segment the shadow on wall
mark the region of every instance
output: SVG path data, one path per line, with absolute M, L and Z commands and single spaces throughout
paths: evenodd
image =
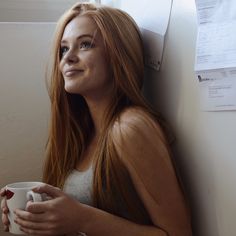
M 183 12 L 184 7 L 174 1 L 173 5 L 169 28 L 167 32 L 162 64 L 159 73 L 147 67 L 145 73 L 144 94 L 157 111 L 160 111 L 169 123 L 176 136 L 176 141 L 173 147 L 174 155 L 174 159 L 189 198 L 193 216 L 193 227 L 195 236 L 219 236 L 218 222 L 215 203 L 214 201 L 207 201 L 207 206 L 205 206 L 206 202 L 201 200 L 207 198 L 204 185 L 199 188 L 199 171 L 211 182 L 213 178 L 210 170 L 205 169 L 211 164 L 206 161 L 194 160 L 193 156 L 197 155 L 193 150 L 201 150 L 201 146 L 194 141 L 203 134 L 192 134 L 193 128 L 198 123 L 199 111 L 197 79 L 195 80 L 194 68 L 195 50 L 195 42 L 197 33 L 196 14 L 193 10 L 189 11 Z M 204 153 L 200 152 L 199 157 L 204 157 Z M 204 168 L 203 164 L 207 165 Z M 202 132 L 200 130 L 195 132 Z

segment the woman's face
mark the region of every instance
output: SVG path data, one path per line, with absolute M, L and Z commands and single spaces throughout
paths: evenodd
M 102 36 L 94 21 L 90 18 L 85 16 L 78 16 L 69 22 L 65 28 L 61 41 L 61 47 L 60 49 L 61 59 L 59 67 L 64 79 L 65 85 L 65 90 L 69 93 L 79 94 L 85 97 L 98 99 L 102 96 L 109 94 L 111 92 L 112 80 L 110 76 L 107 60 L 105 56 L 105 50 Z

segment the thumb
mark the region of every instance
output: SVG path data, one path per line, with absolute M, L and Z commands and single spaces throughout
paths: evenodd
M 42 184 L 32 189 L 34 192 L 42 194 L 44 193 L 53 198 L 59 197 L 63 195 L 64 194 L 60 189 L 60 188 L 55 187 L 51 185 L 46 184 Z
M 6 191 L 5 187 L 1 189 L 0 190 L 0 196 L 3 197 L 6 195 Z

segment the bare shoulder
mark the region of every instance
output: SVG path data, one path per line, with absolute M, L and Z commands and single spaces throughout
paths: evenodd
M 184 236 L 191 235 L 191 227 L 189 214 L 187 205 L 176 175 L 171 158 L 169 146 L 167 142 L 160 126 L 156 120 L 146 111 L 138 108 L 129 108 L 122 113 L 119 118 L 114 124 L 111 130 L 111 140 L 112 140 L 119 157 L 126 167 L 129 173 L 135 187 L 154 224 L 168 232 L 168 235 Z
M 134 169 L 141 174 L 144 172 L 149 172 L 155 165 L 155 171 L 163 167 L 163 161 L 167 165 L 169 169 L 172 169 L 172 165 L 170 155 L 170 150 L 164 134 L 163 134 L 161 126 L 159 124 L 151 114 L 147 111 L 141 108 L 137 107 L 132 107 L 125 110 L 120 116 L 114 124 L 112 128 L 110 139 L 113 143 L 118 155 L 127 168 L 130 172 L 131 176 L 135 173 L 131 170 Z
M 119 118 L 114 124 L 111 131 L 110 139 L 114 145 L 118 155 L 127 167 L 129 166 L 131 162 L 136 166 L 139 165 L 140 168 L 144 168 L 142 160 L 146 159 L 145 160 L 147 170 L 152 164 L 153 166 L 153 162 L 159 159 L 165 159 L 168 163 L 168 165 L 171 165 L 170 160 L 170 151 L 169 146 L 161 127 L 154 117 L 146 111 L 141 108 L 133 107 L 128 109 L 127 109 L 121 114 Z
M 156 138 L 154 139 L 159 139 L 164 142 L 165 142 L 165 136 L 160 125 L 154 117 L 147 111 L 141 108 L 137 107 L 130 107 L 132 108 L 128 108 L 122 112 L 120 116 L 115 122 L 112 128 L 112 135 L 115 140 L 115 141 L 120 142 L 125 139 L 129 139 L 129 143 L 130 141 L 132 144 L 132 140 L 136 142 L 140 139 L 139 141 L 145 141 L 142 139 L 151 139 Z M 134 138 L 135 136 L 135 140 L 130 138 Z

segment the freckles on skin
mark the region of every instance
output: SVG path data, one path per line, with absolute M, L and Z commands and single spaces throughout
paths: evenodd
M 83 16 L 78 16 L 68 23 L 64 31 L 61 41 L 61 43 L 66 49 L 63 48 L 63 52 L 65 51 L 59 65 L 64 81 L 65 85 L 65 89 L 68 93 L 72 93 L 79 94 L 85 97 L 94 97 L 98 98 L 105 95 L 109 91 L 111 90 L 111 80 L 110 71 L 107 58 L 106 58 L 104 42 L 101 33 L 98 29 L 97 25 L 91 18 Z M 83 72 L 73 73 L 68 77 L 66 71 L 71 68 L 73 68 L 77 70 L 81 70 Z M 90 40 L 92 46 L 90 47 L 83 45 L 87 45 L 84 40 Z

